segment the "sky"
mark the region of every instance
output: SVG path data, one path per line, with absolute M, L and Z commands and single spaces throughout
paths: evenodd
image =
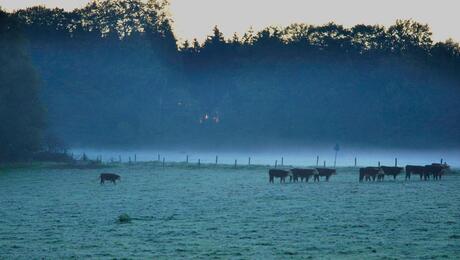
M 300 22 L 318 25 L 327 23 L 331 21 L 350 27 L 356 24 L 379 24 L 387 26 L 392 24 L 398 19 L 413 19 L 420 22 L 429 24 L 433 32 L 434 41 L 443 41 L 450 38 L 460 42 L 460 0 L 317 0 L 313 1 L 307 0 L 170 0 L 170 13 L 173 17 L 175 34 L 181 40 L 197 38 L 202 39 L 211 33 L 212 27 L 217 24 L 226 37 L 230 37 L 235 32 L 241 35 L 251 27 L 256 31 L 270 25 L 284 26 L 296 22 Z M 89 0 L 0 0 L 0 6 L 9 11 L 35 5 L 45 5 L 49 7 L 59 7 L 69 10 L 80 7 L 86 4 Z

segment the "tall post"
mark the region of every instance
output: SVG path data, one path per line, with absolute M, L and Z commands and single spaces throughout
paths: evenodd
M 320 165 L 319 164 L 319 156 L 317 156 L 316 159 L 316 166 Z
M 165 167 L 165 157 L 163 157 L 162 166 Z
M 131 157 L 129 155 L 129 164 L 131 164 Z
M 137 162 L 137 154 L 134 154 L 134 162 Z
M 277 160 L 275 160 L 275 168 L 277 168 Z
M 248 160 L 248 165 L 251 165 L 251 157 L 249 157 Z
M 281 157 L 281 166 L 284 166 L 284 157 Z
M 395 159 L 395 167 L 397 167 L 398 163 L 398 159 L 396 157 Z
M 354 167 L 357 167 L 357 157 L 355 157 L 354 160 Z
M 323 161 L 323 166 L 325 169 L 326 165 L 326 161 Z
M 157 161 L 160 162 L 160 154 L 158 154 Z
M 441 158 L 440 163 L 443 164 L 443 158 Z
M 119 159 L 118 157 L 120 164 L 122 162 L 121 155 L 119 155 Z
M 216 154 L 215 161 L 216 166 L 218 163 L 218 156 Z
M 202 165 L 201 164 L 201 160 L 199 158 L 198 160 L 198 166 Z
M 186 156 L 186 164 L 188 164 L 189 160 L 189 156 L 187 154 Z
M 334 161 L 334 168 L 336 168 L 336 163 L 338 151 L 340 150 L 340 147 L 337 143 L 334 147 L 335 154 Z
M 236 168 L 237 166 L 237 159 L 235 159 L 234 167 Z
M 381 165 L 379 160 L 378 163 L 378 167 L 382 166 Z
M 336 149 L 334 159 L 334 166 L 333 164 L 334 168 L 336 168 L 336 164 L 337 156 L 338 151 Z

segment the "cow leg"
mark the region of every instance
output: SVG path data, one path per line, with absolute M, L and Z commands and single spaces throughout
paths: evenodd
M 398 175 L 394 174 L 393 176 L 395 181 L 396 180 L 396 176 Z

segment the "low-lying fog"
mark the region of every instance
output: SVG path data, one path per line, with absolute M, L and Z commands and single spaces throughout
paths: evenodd
M 257 151 L 253 150 L 249 151 L 218 151 L 218 152 L 183 150 L 157 150 L 153 149 L 135 150 L 130 150 L 84 149 L 80 148 L 71 150 L 75 158 L 80 158 L 84 152 L 91 160 L 101 156 L 104 162 L 117 161 L 121 158 L 122 162 L 135 161 L 156 161 L 165 159 L 166 162 L 185 162 L 188 155 L 189 163 L 197 163 L 199 159 L 203 163 L 214 163 L 218 155 L 218 163 L 234 164 L 236 159 L 239 165 L 247 165 L 250 156 L 251 158 L 251 164 L 268 165 L 281 164 L 283 159 L 284 165 L 307 166 L 316 165 L 317 157 L 319 155 L 319 165 L 322 166 L 326 161 L 326 166 L 333 166 L 335 151 L 332 147 L 329 149 L 322 148 L 318 149 L 296 149 L 276 148 Z M 336 165 L 339 166 L 353 166 L 356 157 L 358 166 L 377 166 L 379 161 L 383 165 L 393 166 L 395 162 L 395 158 L 398 158 L 398 166 L 404 166 L 407 164 L 422 165 L 443 161 L 454 167 L 460 167 L 460 150 L 403 150 L 342 148 L 338 151 Z

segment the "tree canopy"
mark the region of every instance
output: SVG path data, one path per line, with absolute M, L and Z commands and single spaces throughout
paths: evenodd
M 167 12 L 167 2 L 151 0 L 145 3 L 137 0 L 107 0 L 91 2 L 86 7 L 69 12 L 59 9 L 35 7 L 17 11 L 7 15 L 18 20 L 20 30 L 28 41 L 32 60 L 44 82 L 40 98 L 47 107 L 49 127 L 72 146 L 183 146 L 214 147 L 257 146 L 269 143 L 306 145 L 314 143 L 343 143 L 372 146 L 426 147 L 458 147 L 460 140 L 458 135 L 460 112 L 456 105 L 460 97 L 460 47 L 455 41 L 433 42 L 429 26 L 412 20 L 399 20 L 388 28 L 377 25 L 359 25 L 349 28 L 333 23 L 318 26 L 298 23 L 283 27 L 269 27 L 257 32 L 250 30 L 241 37 L 235 34 L 227 40 L 217 26 L 203 42 L 196 40 L 177 43 L 173 30 L 173 22 Z

